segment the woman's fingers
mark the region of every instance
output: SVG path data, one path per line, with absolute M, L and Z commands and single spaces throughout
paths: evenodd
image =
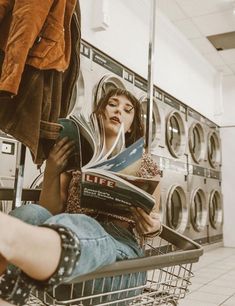
M 66 137 L 64 138 L 62 138 L 59 142 L 55 144 L 54 148 L 53 153 L 58 156 L 58 158 L 62 157 L 64 155 L 68 155 L 71 151 L 75 149 L 75 141 L 71 141 Z
M 53 147 L 50 152 L 49 156 L 47 160 L 47 167 L 51 172 L 55 173 L 59 173 L 63 172 L 67 164 L 69 158 L 75 151 L 76 146 L 75 145 L 75 141 L 71 141 L 68 137 L 63 137 L 65 138 L 60 139 Z
M 157 231 L 158 230 L 160 226 L 160 222 L 158 214 L 152 212 L 148 215 L 143 209 L 139 208 L 132 208 L 132 211 L 134 219 L 139 230 L 144 234 L 145 234 Z

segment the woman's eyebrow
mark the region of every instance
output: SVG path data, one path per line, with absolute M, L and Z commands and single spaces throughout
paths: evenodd
M 112 100 L 116 102 L 119 102 L 119 99 L 116 97 L 112 97 L 108 100 Z

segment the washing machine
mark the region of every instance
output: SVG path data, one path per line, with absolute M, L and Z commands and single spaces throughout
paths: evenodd
M 17 155 L 18 141 L 9 135 L 1 131 L 0 132 L 0 188 L 14 188 L 15 176 L 16 161 Z M 3 212 L 8 213 L 12 208 L 12 201 L 10 201 L 0 200 L 0 211 L 5 211 Z
M 92 93 L 91 102 L 92 102 L 90 111 L 92 111 L 92 106 L 97 104 L 101 97 L 112 88 L 121 88 L 129 90 L 131 92 L 133 92 L 134 73 L 132 72 L 109 56 L 94 48 L 92 48 L 92 55 L 90 76 L 91 86 L 91 95 Z
M 162 151 L 165 146 L 165 120 L 163 110 L 162 103 L 163 96 L 161 92 L 158 88 L 154 86 L 153 92 L 153 96 L 152 121 L 151 120 L 152 126 L 152 133 L 151 146 L 150 150 L 152 154 L 160 156 L 162 155 Z M 134 94 L 139 100 L 141 104 L 144 125 L 145 130 L 146 132 L 147 113 L 148 102 L 147 97 L 147 81 L 143 79 L 142 80 L 139 76 L 135 76 L 134 86 Z
M 164 113 L 165 135 L 165 146 L 161 152 L 161 156 L 186 164 L 187 162 L 186 150 L 187 140 L 186 115 L 186 106 L 183 105 L 178 101 L 172 97 L 171 97 L 166 94 L 163 95 L 162 112 Z
M 92 90 L 93 86 L 91 78 L 91 74 L 92 52 L 92 47 L 84 41 L 81 41 L 80 50 L 80 67 L 79 76 L 77 81 L 75 87 L 71 100 L 68 112 L 68 116 L 73 115 L 77 115 L 82 113 L 85 115 L 90 114 L 91 110 L 92 96 Z
M 221 170 L 221 162 L 222 158 L 221 151 L 221 144 L 219 127 L 214 123 L 207 119 L 206 123 L 207 123 L 208 130 L 207 143 L 207 160 L 208 160 L 207 164 L 207 168 L 213 171 L 220 172 Z
M 71 101 L 68 113 L 68 116 L 82 114 L 88 119 L 93 109 L 94 105 L 101 97 L 107 91 L 112 88 L 125 88 L 132 91 L 133 87 L 133 73 L 129 71 L 107 55 L 98 50 L 88 43 L 84 41 L 81 42 L 80 61 L 80 72 Z
M 203 168 L 196 165 L 189 165 L 188 169 L 187 182 L 187 189 L 189 197 L 188 205 L 189 213 L 189 218 L 187 228 L 185 232 L 185 235 L 192 239 L 200 244 L 207 244 L 209 241 L 208 223 L 209 205 L 208 200 L 207 187 L 206 168 Z
M 209 239 L 209 243 L 222 242 L 223 240 L 223 199 L 221 187 L 221 173 L 219 172 L 214 171 L 212 176 L 210 178 L 210 176 L 212 172 L 210 171 L 211 172 L 207 172 L 207 184 L 208 206 L 208 223 Z
M 187 123 L 188 135 L 187 152 L 188 164 L 198 166 L 204 168 L 208 167 L 207 166 L 207 150 L 208 130 L 208 126 L 206 123 L 206 118 L 201 115 L 192 109 L 188 107 L 187 110 Z
M 187 183 L 186 179 L 187 175 L 187 164 L 182 163 L 171 159 L 155 156 L 157 155 L 152 155 L 153 158 L 159 165 L 162 175 L 160 183 L 161 185 L 161 199 L 163 215 L 164 216 L 163 223 L 182 234 L 184 234 L 188 223 L 189 214 L 188 205 L 188 200 Z

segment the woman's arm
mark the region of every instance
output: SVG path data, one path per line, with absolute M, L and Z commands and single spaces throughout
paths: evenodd
M 46 162 L 46 166 L 44 174 L 44 179 L 39 201 L 40 205 L 46 208 L 53 214 L 57 214 L 63 212 L 66 201 L 68 196 L 68 189 L 71 178 L 71 174 L 63 171 L 66 167 L 68 158 L 74 149 L 74 142 L 69 140 L 65 137 L 56 143 L 50 152 L 49 156 Z

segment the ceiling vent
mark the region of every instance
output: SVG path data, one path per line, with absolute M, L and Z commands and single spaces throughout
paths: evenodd
M 235 48 L 235 32 L 230 32 L 226 33 L 209 36 L 207 36 L 208 39 L 217 50 L 217 51 L 221 51 L 229 49 L 231 49 Z

